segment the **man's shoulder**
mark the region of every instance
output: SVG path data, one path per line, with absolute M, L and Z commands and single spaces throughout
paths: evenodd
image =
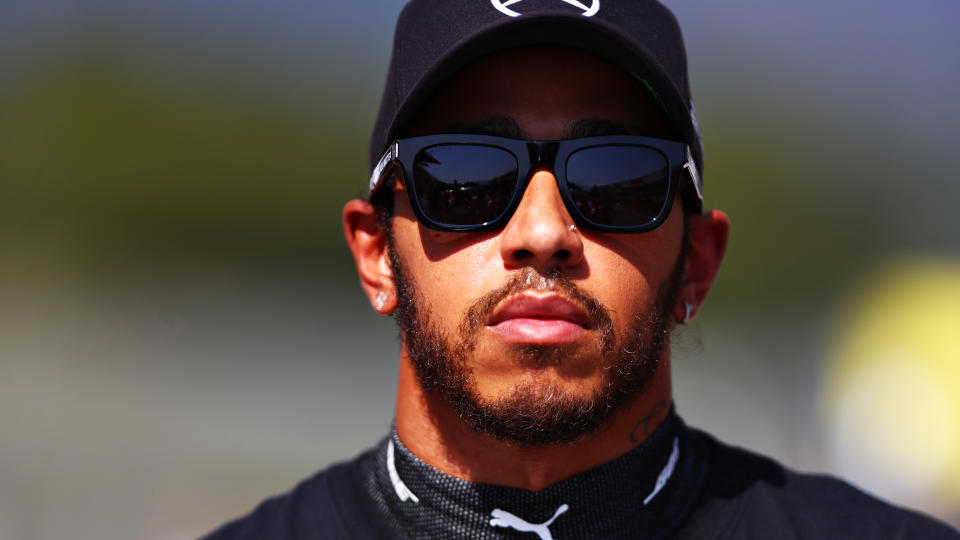
M 381 519 L 375 509 L 375 504 L 364 488 L 364 468 L 367 461 L 373 459 L 375 450 L 369 450 L 350 460 L 332 465 L 301 482 L 291 491 L 264 501 L 248 514 L 225 524 L 206 536 L 203 540 L 228 540 L 334 538 L 383 538 Z
M 683 529 L 681 537 L 696 538 L 835 538 L 960 539 L 960 533 L 928 516 L 892 505 L 866 493 L 844 481 L 828 475 L 801 473 L 785 467 L 772 459 L 744 449 L 727 445 L 698 430 L 692 430 L 695 443 L 699 445 L 709 461 L 709 469 L 696 511 Z

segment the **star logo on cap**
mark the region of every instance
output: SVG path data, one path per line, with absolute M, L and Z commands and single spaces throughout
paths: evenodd
M 600 0 L 592 0 L 590 5 L 588 6 L 583 2 L 576 0 L 559 0 L 565 3 L 576 7 L 582 11 L 582 15 L 586 17 L 592 17 L 600 10 Z M 520 17 L 522 14 L 509 8 L 509 6 L 516 4 L 523 0 L 491 0 L 491 4 L 500 12 L 511 17 Z

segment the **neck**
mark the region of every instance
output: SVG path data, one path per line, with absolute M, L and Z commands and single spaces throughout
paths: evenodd
M 412 364 L 405 353 L 401 355 L 396 416 L 397 433 L 408 449 L 425 462 L 444 473 L 468 481 L 537 491 L 619 457 L 641 444 L 669 414 L 671 400 L 669 350 L 665 350 L 656 372 L 648 387 L 627 406 L 613 415 L 597 432 L 586 435 L 574 443 L 533 447 L 520 447 L 502 442 L 490 435 L 478 433 L 456 413 L 443 397 L 433 393 L 423 393 Z

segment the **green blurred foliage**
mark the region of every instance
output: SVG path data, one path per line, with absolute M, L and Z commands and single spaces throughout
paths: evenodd
M 879 247 L 863 232 L 867 221 L 860 219 L 865 210 L 849 192 L 853 189 L 840 180 L 844 173 L 839 167 L 840 160 L 829 147 L 818 147 L 817 139 L 799 123 L 787 121 L 781 116 L 766 117 L 754 111 L 751 115 L 722 116 L 727 104 L 718 115 L 706 119 L 703 126 L 704 136 L 708 142 L 709 162 L 705 177 L 708 206 L 724 210 L 731 218 L 730 244 L 711 301 L 711 306 L 720 305 L 722 310 L 754 309 L 756 305 L 771 302 L 784 303 L 779 309 L 804 309 L 841 289 Z M 844 143 L 833 141 L 839 149 Z
M 0 240 L 22 251 L 41 249 L 48 243 L 69 247 L 87 263 L 175 266 L 186 259 L 214 260 L 273 266 L 302 266 L 318 271 L 344 272 L 346 263 L 339 218 L 343 202 L 360 193 L 365 183 L 367 123 L 355 119 L 372 117 L 371 105 L 326 92 L 307 104 L 245 88 L 246 80 L 204 80 L 182 77 L 141 64 L 133 67 L 114 58 L 81 56 L 58 64 L 44 66 L 16 80 L 0 99 L 0 191 L 3 226 Z M 257 72 L 244 75 L 256 81 Z

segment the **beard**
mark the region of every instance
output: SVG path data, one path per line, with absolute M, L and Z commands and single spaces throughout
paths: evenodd
M 528 267 L 514 275 L 501 287 L 482 296 L 469 307 L 459 325 L 457 340 L 452 340 L 434 323 L 416 283 L 408 275 L 393 246 L 392 235 L 387 234 L 387 243 L 398 300 L 395 317 L 419 382 L 424 392 L 438 394 L 477 432 L 491 435 L 503 442 L 522 447 L 570 443 L 599 430 L 614 413 L 624 408 L 647 387 L 656 371 L 671 328 L 670 315 L 675 304 L 686 255 L 686 238 L 668 280 L 660 286 L 651 311 L 634 314 L 631 325 L 622 336 L 615 335 L 610 314 L 600 301 L 582 290 L 558 269 L 543 275 Z M 516 384 L 510 391 L 489 400 L 479 395 L 469 361 L 485 322 L 503 299 L 525 290 L 555 291 L 574 301 L 588 314 L 591 328 L 599 334 L 599 353 L 603 368 L 600 385 L 589 395 L 573 394 L 556 382 L 528 380 Z M 570 352 L 565 346 L 530 346 L 519 347 L 517 361 L 536 366 L 558 365 Z

